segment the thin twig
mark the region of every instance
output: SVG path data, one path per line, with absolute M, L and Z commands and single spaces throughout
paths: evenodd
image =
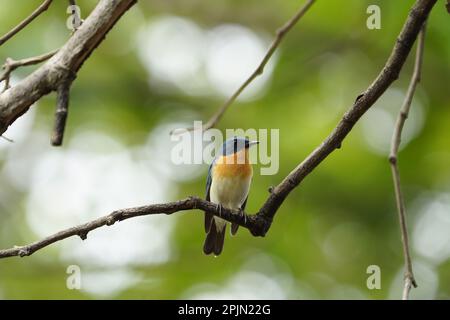
M 265 236 L 271 226 L 274 217 L 279 208 L 291 191 L 298 187 L 305 177 L 310 173 L 332 152 L 337 149 L 359 119 L 376 101 L 398 77 L 423 24 L 437 0 L 417 0 L 410 12 L 391 53 L 385 65 L 377 77 L 364 93 L 359 95 L 351 108 L 346 112 L 333 131 L 323 142 L 278 185 L 270 190 L 269 196 L 256 215 L 242 214 L 238 211 L 234 211 L 224 208 L 218 209 L 216 204 L 194 197 L 175 202 L 128 209 L 116 211 L 109 215 L 79 226 L 62 231 L 44 239 L 22 247 L 0 250 L 0 258 L 15 256 L 26 256 L 53 243 L 78 234 L 83 240 L 89 231 L 119 221 L 136 216 L 161 213 L 170 214 L 181 211 L 196 209 L 213 213 L 230 222 L 234 222 L 247 229 L 255 236 Z
M 308 0 L 306 4 L 298 10 L 295 15 L 280 28 L 277 30 L 275 39 L 274 39 L 265 55 L 258 66 L 253 72 L 237 90 L 233 94 L 218 110 L 208 121 L 202 128 L 202 131 L 205 131 L 215 126 L 229 107 L 239 96 L 252 81 L 257 77 L 262 74 L 266 65 L 280 44 L 284 37 L 295 25 L 300 19 L 308 10 L 313 4 L 316 0 Z M 173 130 L 171 133 L 173 134 L 181 131 L 177 130 Z M 185 130 L 190 131 L 195 129 L 192 127 Z
M 13 71 L 19 67 L 24 66 L 34 65 L 42 62 L 47 60 L 53 56 L 58 50 L 53 50 L 51 52 L 37 56 L 29 58 L 18 60 L 14 60 L 10 58 L 7 58 L 2 68 L 4 71 L 0 78 L 0 82 L 5 81 L 3 92 L 7 90 L 11 86 L 9 85 L 10 79 L 10 75 Z
M 53 0 L 45 0 L 33 13 L 21 22 L 15 27 L 8 32 L 3 36 L 0 39 L 0 46 L 24 28 L 38 16 L 43 12 L 47 10 Z
M 424 22 L 423 26 L 418 38 L 414 68 L 413 74 L 410 81 L 409 87 L 396 121 L 392 138 L 389 160 L 391 167 L 395 192 L 396 201 L 399 219 L 405 267 L 404 284 L 404 288 L 402 296 L 403 300 L 408 300 L 410 291 L 412 286 L 417 287 L 417 284 L 413 273 L 409 245 L 406 215 L 406 211 L 404 199 L 401 188 L 400 177 L 398 166 L 398 153 L 401 141 L 402 130 L 410 110 L 412 101 L 417 85 L 420 81 L 424 47 L 426 23 Z

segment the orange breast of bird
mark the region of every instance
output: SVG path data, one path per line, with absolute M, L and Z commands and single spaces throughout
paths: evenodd
M 232 177 L 236 177 L 247 178 L 252 176 L 252 166 L 249 160 L 248 149 L 244 149 L 236 153 L 226 156 L 222 156 L 218 158 L 214 167 L 214 176 L 218 178 Z

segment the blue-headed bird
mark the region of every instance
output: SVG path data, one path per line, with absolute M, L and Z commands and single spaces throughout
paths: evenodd
M 251 141 L 247 138 L 235 137 L 225 141 L 219 153 L 211 164 L 209 168 L 206 186 L 206 200 L 210 201 L 217 204 L 220 212 L 222 207 L 234 210 L 238 210 L 243 214 L 247 201 L 253 173 L 252 165 L 249 160 L 249 148 L 253 145 L 258 144 L 258 141 Z M 209 254 L 213 253 L 217 256 L 222 252 L 227 222 L 219 217 L 213 215 L 212 213 L 205 212 L 205 231 L 207 235 L 204 243 L 203 250 L 205 254 Z M 239 225 L 232 223 L 231 228 L 231 234 L 235 235 L 238 229 Z

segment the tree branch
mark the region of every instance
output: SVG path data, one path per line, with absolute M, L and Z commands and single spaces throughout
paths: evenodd
M 60 240 L 76 235 L 85 238 L 88 232 L 105 225 L 110 225 L 115 222 L 137 216 L 162 213 L 169 214 L 181 211 L 196 209 L 213 213 L 217 216 L 246 228 L 255 236 L 265 236 L 277 211 L 290 192 L 300 184 L 302 180 L 318 166 L 331 152 L 340 147 L 342 142 L 358 120 L 376 101 L 397 78 L 419 32 L 429 13 L 437 0 L 417 0 L 410 12 L 395 44 L 392 52 L 381 72 L 364 93 L 358 96 L 354 104 L 345 114 L 332 133 L 301 163 L 276 187 L 270 189 L 270 195 L 256 215 L 241 215 L 237 212 L 224 208 L 219 212 L 217 205 L 195 197 L 175 202 L 120 210 L 103 217 L 79 226 L 64 230 L 46 238 L 26 246 L 17 247 L 0 251 L 0 258 L 15 256 L 27 256 L 40 249 Z
M 36 251 L 54 243 L 73 236 L 79 236 L 82 240 L 86 239 L 89 232 L 103 226 L 109 226 L 117 222 L 131 218 L 146 215 L 161 214 L 165 214 L 169 215 L 177 212 L 195 209 L 211 212 L 230 222 L 236 223 L 243 227 L 249 229 L 252 234 L 256 236 L 264 236 L 266 230 L 270 225 L 263 216 L 255 215 L 249 216 L 240 214 L 240 211 L 235 211 L 225 208 L 218 209 L 217 204 L 206 201 L 196 197 L 190 197 L 183 200 L 161 204 L 156 204 L 119 210 L 115 211 L 110 214 L 81 225 L 64 230 L 54 234 L 39 241 L 23 246 L 17 246 L 10 249 L 0 250 L 0 258 L 16 256 L 24 257 L 30 255 Z
M 275 39 L 271 44 L 268 50 L 258 66 L 253 72 L 237 90 L 233 94 L 218 110 L 208 121 L 202 128 L 202 131 L 205 131 L 214 127 L 219 121 L 223 115 L 230 106 L 239 96 L 252 81 L 257 77 L 262 74 L 266 65 L 280 44 L 284 37 L 295 25 L 300 19 L 308 10 L 313 4 L 316 0 L 308 0 L 306 4 L 298 10 L 295 15 L 280 28 L 277 30 Z M 192 126 L 191 128 L 186 129 L 189 131 L 195 130 Z M 179 130 L 173 130 L 171 134 L 175 133 Z
M 390 155 L 389 158 L 393 179 L 396 201 L 401 233 L 401 237 L 403 246 L 403 251 L 405 267 L 403 300 L 408 300 L 410 291 L 412 286 L 417 287 L 417 284 L 413 273 L 409 245 L 406 217 L 406 210 L 400 182 L 400 175 L 398 167 L 398 153 L 401 140 L 401 136 L 404 125 L 409 113 L 413 97 L 417 86 L 420 81 L 424 47 L 426 23 L 424 22 L 421 32 L 420 32 L 416 50 L 416 54 L 413 74 L 409 85 L 408 90 L 396 121 L 392 138 Z
M 0 138 L 4 139 L 4 140 L 9 142 L 11 143 L 15 142 L 13 140 L 8 138 L 3 135 L 1 135 Z
M 48 9 L 53 0 L 45 0 L 34 12 L 15 27 L 8 32 L 3 36 L 0 39 L 0 46 L 3 44 L 33 21 L 35 18 Z
M 78 72 L 85 60 L 89 57 L 92 52 L 103 40 L 108 32 L 125 12 L 137 1 L 135 0 L 120 0 L 114 1 L 104 0 L 100 0 L 96 7 L 80 27 L 60 50 L 47 62 L 13 87 L 6 91 L 0 94 L 0 135 L 4 133 L 11 124 L 19 117 L 24 114 L 33 103 L 52 91 L 57 91 L 61 83 Z
M 58 50 L 55 50 L 48 53 L 34 57 L 18 60 L 14 60 L 8 57 L 2 67 L 5 71 L 3 73 L 0 77 L 0 82 L 5 81 L 3 92 L 10 88 L 9 82 L 10 80 L 10 75 L 13 71 L 19 67 L 24 66 L 34 65 L 42 62 L 47 60 L 53 56 Z

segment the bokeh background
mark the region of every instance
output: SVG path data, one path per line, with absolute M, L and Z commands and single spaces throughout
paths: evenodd
M 156 0 L 141 1 L 126 13 L 80 71 L 71 91 L 70 113 L 63 148 L 49 146 L 55 103 L 54 93 L 40 100 L 4 134 L 15 143 L 0 140 L 0 248 L 32 242 L 62 229 L 102 216 L 115 209 L 179 199 L 191 195 L 203 196 L 207 165 L 173 165 L 170 160 L 171 144 L 169 133 L 173 128 L 191 126 L 194 120 L 206 120 L 254 69 L 273 38 L 275 30 L 292 16 L 304 1 L 246 0 Z M 355 127 L 340 149 L 333 153 L 284 201 L 266 238 L 254 238 L 244 229 L 234 238 L 227 237 L 223 254 L 217 258 L 203 255 L 203 215 L 198 212 L 136 218 L 91 232 L 85 242 L 72 237 L 23 259 L 17 257 L 0 260 L 0 299 L 200 298 L 339 299 L 399 299 L 402 288 L 403 258 L 390 169 L 387 158 L 393 126 L 410 78 L 412 67 L 411 55 L 400 77 Z M 256 212 L 268 195 L 267 188 L 278 183 L 327 136 L 354 98 L 368 86 L 384 64 L 413 1 L 349 1 L 319 0 L 286 38 L 263 74 L 226 113 L 218 128 L 280 129 L 280 170 L 275 176 L 261 176 L 256 168 L 247 212 Z M 442 0 L 437 2 L 428 25 L 423 74 L 405 130 L 399 162 L 407 208 L 414 268 L 420 288 L 412 290 L 412 298 L 443 299 L 450 298 L 450 97 L 450 48 L 449 17 Z M 0 59 L 31 57 L 60 47 L 71 35 L 66 26 L 66 1 L 55 1 L 48 11 L 0 48 Z M 42 2 L 0 0 L 0 34 L 7 31 Z M 381 9 L 381 30 L 366 29 L 367 5 L 376 3 Z M 67 269 L 71 264 L 81 267 L 82 290 L 70 290 L 66 288 Z M 381 270 L 381 290 L 368 290 L 366 267 L 377 264 Z M 78 0 L 83 18 L 94 8 L 96 1 Z M 13 86 L 37 66 L 21 68 L 13 73 Z

